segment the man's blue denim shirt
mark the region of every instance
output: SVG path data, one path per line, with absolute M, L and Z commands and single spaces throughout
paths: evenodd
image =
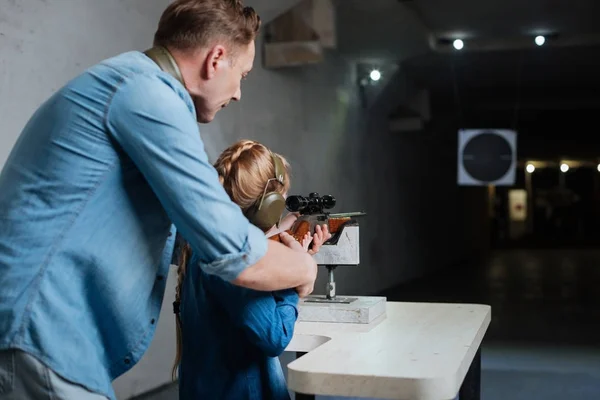
M 297 304 L 299 300 L 297 292 L 293 289 L 271 292 L 261 292 L 236 286 L 216 276 L 207 274 L 192 265 L 197 261 L 192 256 L 182 287 L 180 317 L 181 315 L 183 349 L 179 372 L 179 400 L 205 399 L 210 400 L 290 400 L 285 377 L 278 358 L 291 341 L 298 314 Z
M 177 80 L 165 73 L 141 52 L 128 52 L 99 63 L 65 85 L 36 111 L 22 132 L 0 175 L 0 349 L 15 348 L 29 352 L 63 377 L 114 399 L 111 381 L 128 370 L 140 359 L 152 340 L 162 302 L 176 231 L 189 241 L 199 258 L 197 266 L 228 281 L 266 254 L 267 242 L 263 232 L 249 223 L 223 189 L 203 147 L 191 97 Z

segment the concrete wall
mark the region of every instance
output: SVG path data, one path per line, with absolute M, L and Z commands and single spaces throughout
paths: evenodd
M 0 167 L 4 163 L 22 128 L 36 107 L 58 88 L 86 68 L 107 57 L 132 49 L 143 49 L 150 45 L 159 15 L 168 0 L 134 0 L 130 1 L 108 0 L 80 0 L 72 3 L 59 0 L 0 0 L 0 119 L 2 126 L 0 133 Z
M 242 101 L 223 111 L 213 123 L 202 127 L 202 135 L 212 160 L 231 142 L 243 137 L 259 140 L 287 157 L 292 165 L 292 192 L 302 194 L 314 191 L 335 196 L 339 202 L 335 211 L 365 210 L 369 214 L 361 223 L 361 267 L 341 269 L 336 275 L 339 294 L 371 294 L 463 259 L 472 250 L 479 214 L 468 204 L 481 205 L 477 189 L 466 194 L 455 186 L 455 142 L 446 139 L 447 129 L 433 124 L 426 132 L 400 135 L 390 134 L 387 129 L 387 112 L 396 106 L 403 93 L 398 84 L 382 91 L 373 90 L 364 108 L 356 85 L 356 70 L 348 55 L 362 54 L 359 48 L 341 40 L 340 51 L 329 53 L 326 62 L 315 66 L 273 71 L 262 69 L 259 47 L 255 68 L 242 90 Z M 168 1 L 133 0 L 126 2 L 115 0 L 67 2 L 56 0 L 0 0 L 0 120 L 4 126 L 0 134 L 0 167 L 5 160 L 20 131 L 35 108 L 56 89 L 85 68 L 106 57 L 128 50 L 148 48 L 160 13 Z M 171 309 L 174 280 L 172 271 L 155 339 L 142 361 L 114 383 L 119 399 L 126 399 L 167 382 L 174 351 L 174 321 Z M 419 46 L 409 46 L 401 58 L 422 50 L 425 41 L 423 28 L 403 14 L 404 28 L 403 42 L 419 41 Z M 248 2 L 258 9 L 268 5 L 268 17 L 273 17 L 295 1 L 280 2 L 282 8 L 274 8 L 268 0 Z M 350 32 L 351 15 L 346 7 L 340 16 L 341 32 Z M 360 26 L 379 17 L 359 8 L 356 13 Z M 381 82 L 382 86 L 402 80 L 404 76 L 388 74 Z M 322 293 L 326 275 L 324 270 L 317 283 L 317 293 Z M 367 47 L 370 41 L 363 37 L 360 43 Z M 372 31 L 374 40 L 382 31 Z M 366 54 L 379 57 L 380 52 Z

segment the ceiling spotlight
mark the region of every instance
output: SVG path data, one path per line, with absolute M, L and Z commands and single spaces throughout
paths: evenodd
M 461 50 L 464 46 L 464 44 L 462 40 L 460 39 L 456 39 L 455 41 L 454 39 L 453 45 L 456 50 Z
M 372 81 L 376 81 L 380 80 L 381 76 L 381 72 L 380 71 L 375 69 L 376 70 L 371 71 L 370 74 L 370 78 Z
M 543 36 L 540 35 L 535 38 L 535 42 L 538 46 L 542 46 L 545 42 L 546 38 Z
M 535 170 L 535 166 L 532 164 L 528 164 L 526 167 L 526 171 L 529 173 L 533 173 Z
M 598 164 L 597 169 L 599 173 L 600 171 L 600 164 Z
M 560 170 L 564 173 L 566 173 L 569 169 L 569 165 L 565 163 L 562 163 L 560 166 Z

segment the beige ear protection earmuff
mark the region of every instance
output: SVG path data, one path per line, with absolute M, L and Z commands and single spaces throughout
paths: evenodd
M 262 195 L 259 202 L 246 211 L 246 216 L 249 220 L 252 223 L 264 231 L 268 230 L 273 226 L 278 224 L 285 208 L 285 198 L 278 192 L 267 192 L 268 185 L 273 180 L 277 180 L 280 184 L 284 185 L 284 167 L 280 158 L 271 153 L 275 169 L 275 177 L 268 180 L 266 184 Z

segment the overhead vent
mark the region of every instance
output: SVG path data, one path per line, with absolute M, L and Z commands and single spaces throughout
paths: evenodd
M 335 16 L 335 9 L 331 0 L 303 0 L 303 1 L 265 26 L 266 34 L 264 45 L 264 54 L 263 63 L 266 68 L 278 68 L 315 64 L 323 61 L 325 49 L 332 49 L 336 47 Z

